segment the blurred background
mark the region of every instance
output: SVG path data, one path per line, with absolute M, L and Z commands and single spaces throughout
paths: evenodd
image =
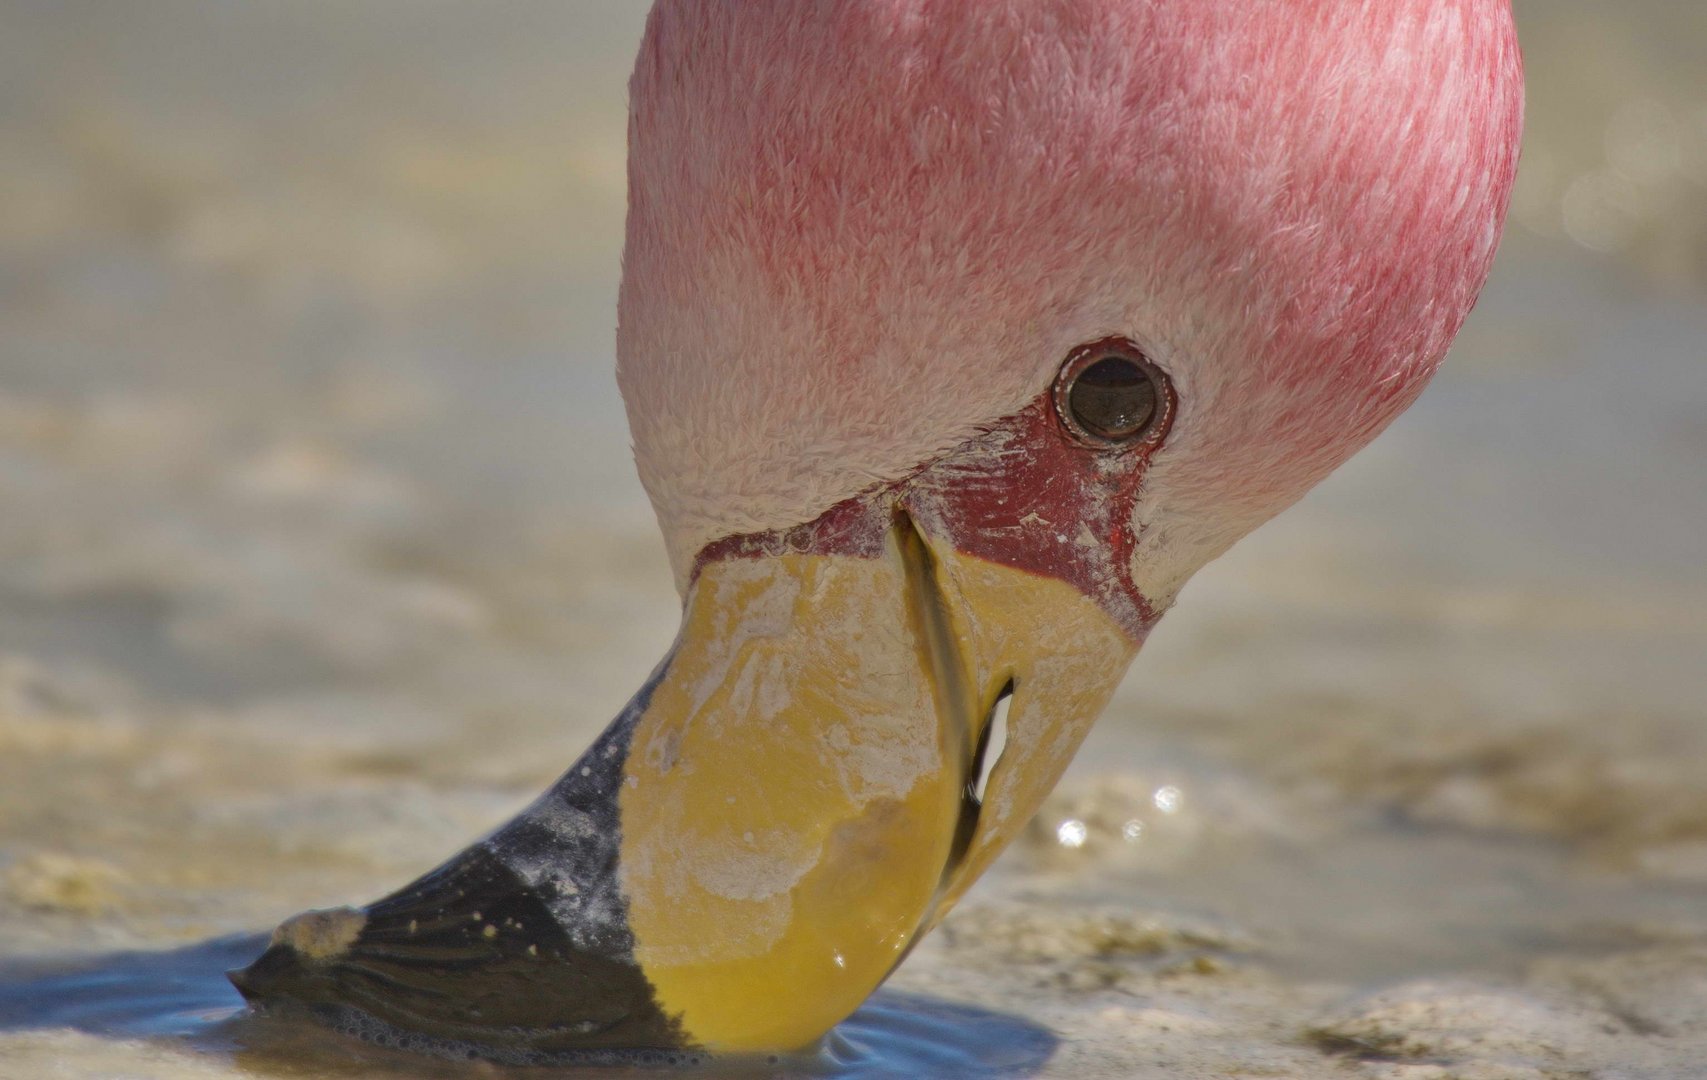
M 430 866 L 547 785 L 638 686 L 672 639 L 678 602 L 629 453 L 611 366 L 624 196 L 625 82 L 645 12 L 640 1 L 0 0 L 0 957 L 88 956 L 263 928 L 300 909 L 371 898 Z M 1200 575 L 1162 626 L 1031 837 L 901 974 L 902 985 L 1018 1010 L 1064 1033 L 1060 1075 L 1145 1075 L 1172 1060 L 1311 1077 L 1369 1075 L 1396 1058 L 1542 1071 L 1561 1060 L 1641 1077 L 1707 1076 L 1707 640 L 1707 5 L 1661 0 L 1519 0 L 1531 100 L 1522 174 L 1496 278 L 1439 380 L 1389 434 L 1292 511 Z M 8 1027 L 0 1016 L 0 1075 L 109 1075 L 115 1037 Z M 161 1075 L 224 1075 L 224 1058 L 167 1055 Z

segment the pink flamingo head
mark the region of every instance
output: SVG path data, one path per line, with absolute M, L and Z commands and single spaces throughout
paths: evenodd
M 738 5 L 667 0 L 654 9 L 631 88 L 631 204 L 620 311 L 619 369 L 640 468 L 684 583 L 698 551 L 719 537 L 798 525 L 877 483 L 903 477 L 1038 397 L 1074 345 L 1116 335 L 1136 342 L 1171 375 L 1180 408 L 1167 445 L 1156 453 L 1135 511 L 1134 577 L 1160 608 L 1195 569 L 1320 480 L 1414 399 L 1445 353 L 1488 273 L 1513 181 L 1522 83 L 1508 0 L 1250 0 L 1053 0 L 992 4 L 942 0 L 836 0 Z
M 1506 0 L 662 0 L 652 14 L 632 85 L 631 202 L 619 321 L 619 369 L 641 474 L 658 512 L 685 597 L 682 632 L 646 687 L 564 778 L 515 820 L 425 878 L 368 908 L 293 919 L 237 982 L 252 999 L 293 1000 L 437 1037 L 482 1038 L 527 1061 L 562 1051 L 655 1046 L 751 1051 L 805 1046 L 858 1006 L 1024 825 L 1060 774 L 1150 627 L 1193 571 L 1326 475 L 1413 400 L 1442 358 L 1489 271 L 1512 181 L 1521 108 L 1519 61 Z

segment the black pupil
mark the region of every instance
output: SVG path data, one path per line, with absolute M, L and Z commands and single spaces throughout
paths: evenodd
M 1143 367 L 1124 357 L 1110 356 L 1097 361 L 1079 374 L 1069 392 L 1069 405 L 1074 417 L 1081 426 L 1094 435 L 1108 439 L 1130 438 L 1148 427 L 1156 411 L 1156 389 Z

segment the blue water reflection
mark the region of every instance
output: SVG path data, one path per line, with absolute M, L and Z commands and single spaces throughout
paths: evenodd
M 533 1078 L 559 1076 L 581 1080 L 658 1075 L 656 1069 L 624 1068 L 500 1069 L 489 1064 L 425 1060 L 342 1038 L 312 1026 L 249 1015 L 222 972 L 247 963 L 266 943 L 262 936 L 239 935 L 163 952 L 121 952 L 87 958 L 0 962 L 0 1031 L 70 1029 L 106 1038 L 176 1043 L 186 1051 L 225 1059 L 256 1075 L 301 1075 L 305 1064 L 323 1075 L 440 1080 L 511 1075 Z M 691 1069 L 692 1076 L 861 1080 L 902 1076 L 924 1080 L 1017 1080 L 1035 1075 L 1053 1054 L 1059 1041 L 1050 1031 L 1030 1021 L 978 1007 L 885 990 L 829 1035 L 817 1054 L 804 1058 L 716 1063 Z

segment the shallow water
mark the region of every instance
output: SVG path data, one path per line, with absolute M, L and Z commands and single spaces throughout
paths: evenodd
M 609 360 L 622 192 L 623 85 L 641 10 L 631 3 L 361 5 L 60 2 L 0 7 L 0 861 L 0 1078 L 498 1075 L 494 1067 L 430 1065 L 291 1025 L 243 1019 L 220 971 L 249 959 L 256 931 L 298 910 L 370 898 L 419 872 L 528 802 L 617 710 L 672 639 L 676 600 L 627 451 Z M 814 1061 L 785 1067 L 830 1076 L 1690 1078 L 1707 1070 L 1707 482 L 1707 7 L 1529 0 L 1518 5 L 1531 79 L 1530 137 L 1513 226 L 1493 283 L 1442 377 L 1391 432 L 1307 499 L 1198 577 L 1166 619 L 1033 832 Z
M 378 1077 L 490 1077 L 495 1067 L 483 1063 L 433 1059 L 384 1049 L 296 1022 L 251 1015 L 236 1001 L 223 973 L 252 959 L 267 943 L 264 935 L 240 935 L 164 952 L 122 952 L 65 963 L 0 964 L 0 1032 L 69 1029 L 103 1038 L 176 1042 L 182 1051 L 247 1072 Z M 630 1065 L 606 1064 L 529 1068 L 525 1075 L 606 1078 L 655 1076 L 662 1070 L 687 1068 L 694 1076 L 863 1080 L 875 1077 L 999 1078 L 1031 1076 L 1052 1055 L 1057 1039 L 1047 1030 L 1022 1018 L 924 997 L 886 991 L 879 993 L 809 1055 L 746 1061 L 671 1062 L 665 1054 Z

